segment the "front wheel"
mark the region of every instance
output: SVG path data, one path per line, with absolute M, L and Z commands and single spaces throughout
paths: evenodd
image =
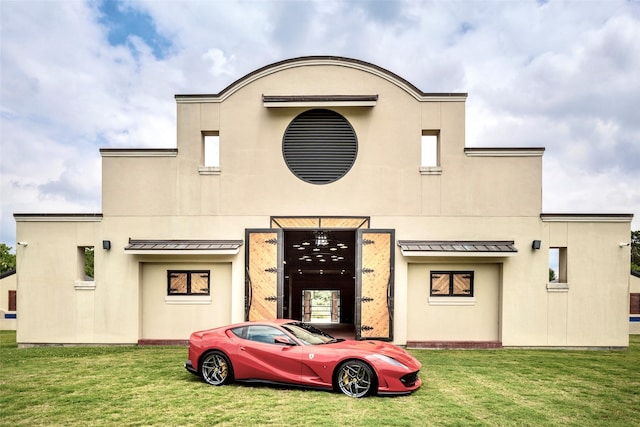
M 214 351 L 213 352 L 207 353 L 202 360 L 200 371 L 201 376 L 206 383 L 217 386 L 229 383 L 233 378 L 233 371 L 232 366 L 228 358 L 222 352 Z
M 376 380 L 375 376 L 371 368 L 364 362 L 357 360 L 351 360 L 342 364 L 338 369 L 336 379 L 338 387 L 342 393 L 348 396 L 358 398 L 367 396 L 374 391 Z

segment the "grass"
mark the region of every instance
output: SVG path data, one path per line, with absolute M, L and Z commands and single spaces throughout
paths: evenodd
M 158 425 L 169 426 L 188 425 L 359 426 L 520 426 L 524 425 L 597 426 L 625 426 L 640 425 L 640 336 L 632 336 L 628 351 L 492 350 L 441 351 L 419 350 L 410 351 L 423 363 L 423 387 L 410 396 L 355 399 L 329 392 L 255 386 L 234 385 L 214 387 L 205 384 L 182 367 L 186 354 L 185 347 L 54 347 L 17 349 L 14 331 L 0 331 L 0 425 L 23 426 Z

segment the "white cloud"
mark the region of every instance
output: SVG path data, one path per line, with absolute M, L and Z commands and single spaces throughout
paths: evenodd
M 2 194 L 0 241 L 12 242 L 15 230 L 12 212 L 100 211 L 98 167 L 100 147 L 175 147 L 175 93 L 216 93 L 247 73 L 273 62 L 302 55 L 339 55 L 369 61 L 398 74 L 426 92 L 461 91 L 470 93 L 467 105 L 467 144 L 490 146 L 544 146 L 544 209 L 550 211 L 635 212 L 634 229 L 640 229 L 640 177 L 636 159 L 640 157 L 640 122 L 636 105 L 640 95 L 640 43 L 640 3 L 627 1 L 559 2 L 386 2 L 296 1 L 160 2 L 148 0 L 126 2 L 127 8 L 150 18 L 157 33 L 172 43 L 158 60 L 151 42 L 132 34 L 125 45 L 111 46 L 96 3 L 75 1 L 3 1 L 0 26 L 1 60 L 0 187 Z

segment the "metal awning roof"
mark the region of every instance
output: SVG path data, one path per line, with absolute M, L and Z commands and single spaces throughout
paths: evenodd
M 124 249 L 127 253 L 134 254 L 204 254 L 227 255 L 234 255 L 239 253 L 239 249 L 243 244 L 243 240 L 139 240 L 129 239 L 129 243 Z
M 514 245 L 514 241 L 441 241 L 419 240 L 403 240 L 398 242 L 404 256 L 438 257 L 436 256 L 459 257 L 507 257 L 517 255 L 517 250 Z
M 376 93 L 375 95 L 286 95 L 282 96 L 274 95 L 262 95 L 263 106 L 268 107 L 335 107 L 339 106 L 362 107 L 373 107 L 377 104 L 378 96 Z

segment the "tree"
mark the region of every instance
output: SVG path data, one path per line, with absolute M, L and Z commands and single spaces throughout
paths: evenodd
M 85 250 L 85 273 L 86 277 L 88 277 L 92 279 L 94 278 L 94 248 L 92 247 L 86 247 Z
M 550 283 L 555 281 L 556 280 L 556 276 L 555 271 L 551 268 L 549 268 L 549 281 Z
M 14 270 L 16 266 L 16 255 L 9 252 L 12 248 L 3 243 L 0 243 L 0 274 L 4 273 L 8 271 Z
M 636 271 L 640 271 L 640 230 L 631 232 L 631 269 Z

